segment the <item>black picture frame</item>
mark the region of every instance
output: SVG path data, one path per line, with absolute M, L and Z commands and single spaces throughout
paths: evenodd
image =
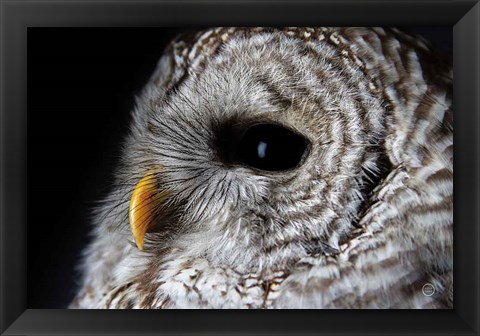
M 1 105 L 0 236 L 1 267 L 0 280 L 0 332 L 4 335 L 85 335 L 188 334 L 219 335 L 256 334 L 261 335 L 296 334 L 398 334 L 475 335 L 479 333 L 479 241 L 479 198 L 480 68 L 480 4 L 476 1 L 217 1 L 47 1 L 1 0 L 0 14 L 1 28 Z M 454 157 L 455 174 L 454 179 L 454 279 L 454 310 L 302 310 L 256 311 L 215 310 L 205 311 L 141 311 L 41 310 L 27 309 L 26 289 L 27 161 L 27 68 L 27 27 L 100 26 L 110 27 L 155 26 L 286 26 L 328 25 L 341 26 L 407 26 L 420 24 L 425 26 L 436 25 L 452 26 L 454 33 L 454 122 L 455 126 Z

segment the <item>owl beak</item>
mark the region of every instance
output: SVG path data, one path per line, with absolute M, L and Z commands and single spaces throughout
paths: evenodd
M 161 168 L 159 169 L 153 169 L 148 172 L 143 177 L 136 186 L 131 197 L 129 209 L 129 218 L 131 231 L 136 244 L 139 249 L 143 250 L 145 234 L 152 228 L 155 217 L 157 216 L 162 204 L 166 199 L 168 195 L 168 191 L 160 191 L 158 187 L 158 180 L 156 176 Z

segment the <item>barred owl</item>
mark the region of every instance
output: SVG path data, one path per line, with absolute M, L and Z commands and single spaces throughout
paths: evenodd
M 452 67 L 423 40 L 394 29 L 372 28 L 218 28 L 182 35 L 170 43 L 147 85 L 137 99 L 113 189 L 95 212 L 93 239 L 83 255 L 81 286 L 70 308 L 453 308 L 453 182 Z

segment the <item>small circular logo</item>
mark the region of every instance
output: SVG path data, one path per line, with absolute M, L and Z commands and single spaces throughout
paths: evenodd
M 435 292 L 435 288 L 432 284 L 428 283 L 427 283 L 423 285 L 422 289 L 422 293 L 426 296 L 432 296 Z

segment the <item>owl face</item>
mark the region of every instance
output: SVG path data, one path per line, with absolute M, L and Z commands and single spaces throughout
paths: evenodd
M 130 133 L 126 141 L 114 189 L 96 215 L 95 239 L 86 251 L 84 283 L 71 307 L 87 308 L 427 308 L 452 307 L 453 297 L 453 142 L 451 98 L 452 76 L 450 65 L 441 62 L 425 43 L 394 29 L 344 28 L 217 28 L 178 38 L 168 46 L 147 86 L 137 100 Z M 420 289 L 427 282 L 439 292 L 426 297 Z
M 373 78 L 368 77 L 351 51 L 333 34 L 323 43 L 313 42 L 305 31 L 299 31 L 300 37 L 280 32 L 260 32 L 252 34 L 194 44 L 183 52 L 184 58 L 160 62 L 159 69 L 137 104 L 134 126 L 126 145 L 123 163 L 119 176 L 121 202 L 127 204 L 138 181 L 148 174 L 149 178 L 148 197 L 137 205 L 144 222 L 145 251 L 161 254 L 170 249 L 179 249 L 191 257 L 205 257 L 215 266 L 227 266 L 237 270 L 284 267 L 301 257 L 320 251 L 336 250 L 344 237 L 349 233 L 368 194 L 371 180 L 382 171 L 381 139 L 387 115 Z M 171 86 L 161 83 L 165 75 L 170 76 Z

